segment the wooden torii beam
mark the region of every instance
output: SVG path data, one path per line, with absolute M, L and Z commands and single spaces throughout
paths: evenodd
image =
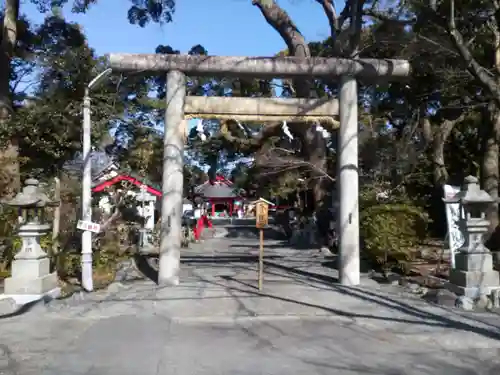
M 294 98 L 263 98 L 227 97 L 187 96 L 185 101 L 184 114 L 186 118 L 204 118 L 231 119 L 243 122 L 295 121 L 301 121 L 310 122 L 314 121 L 325 122 L 329 122 L 333 124 L 338 124 L 338 120 L 334 120 L 334 116 L 339 116 L 339 103 L 337 99 L 331 98 L 314 99 Z
M 359 223 L 358 148 L 358 110 L 357 79 L 361 78 L 364 82 L 380 80 L 399 80 L 407 78 L 410 74 L 410 62 L 403 60 L 349 59 L 327 58 L 267 57 L 230 57 L 150 54 L 110 54 L 108 57 L 110 66 L 114 71 L 153 75 L 166 74 L 166 101 L 164 143 L 164 161 L 162 187 L 162 206 L 158 284 L 179 284 L 183 179 L 183 159 L 185 110 L 186 100 L 186 75 L 203 76 L 243 76 L 256 78 L 317 77 L 329 78 L 340 77 L 339 90 L 339 108 L 340 127 L 338 139 L 338 167 L 337 181 L 340 198 L 337 222 L 339 226 L 340 282 L 345 285 L 358 285 L 360 281 Z

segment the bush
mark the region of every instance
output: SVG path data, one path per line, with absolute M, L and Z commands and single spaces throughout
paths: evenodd
M 58 253 L 52 259 L 60 279 L 80 279 L 81 271 L 81 231 L 75 227 L 80 216 L 81 208 L 79 199 L 81 188 L 79 181 L 66 178 L 61 180 L 61 217 L 65 219 L 61 221 L 59 237 L 60 248 Z M 111 280 L 119 262 L 131 256 L 133 244 L 129 241 L 130 233 L 135 229 L 132 223 L 126 221 L 119 218 L 101 233 L 93 236 L 93 267 L 96 279 L 107 279 Z M 107 219 L 98 209 L 94 209 L 94 221 L 101 223 Z M 96 280 L 96 285 L 101 283 Z
M 426 236 L 426 231 L 429 221 L 426 213 L 401 193 L 392 194 L 383 201 L 378 200 L 374 191 L 365 191 L 360 202 L 360 233 L 363 244 L 362 257 L 373 265 L 380 267 L 385 274 L 391 269 L 395 267 L 407 273 L 409 264 L 415 257 L 415 248 Z

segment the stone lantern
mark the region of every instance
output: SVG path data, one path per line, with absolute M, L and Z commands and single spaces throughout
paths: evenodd
M 477 178 L 468 176 L 461 190 L 454 198 L 447 200 L 447 203 L 460 203 L 460 224 L 465 235 L 465 242 L 455 255 L 455 268 L 450 270 L 448 288 L 459 295 L 476 300 L 483 296 L 490 295 L 500 284 L 499 273 L 493 269 L 493 260 L 491 252 L 485 247 L 483 237 L 488 231 L 490 222 L 486 218 L 486 212 L 488 208 L 494 201 L 488 193 L 480 189 Z
M 50 260 L 40 245 L 40 238 L 50 231 L 51 227 L 45 220 L 45 208 L 59 204 L 50 200 L 42 190 L 38 181 L 34 179 L 27 179 L 23 188 L 15 197 L 10 200 L 2 201 L 5 205 L 18 208 L 21 217 L 18 233 L 22 241 L 21 249 L 12 262 L 11 276 L 4 281 L 4 292 L 7 297 L 11 297 L 19 304 L 23 304 L 49 296 L 53 298 L 58 296 L 60 292 L 56 273 L 50 273 Z

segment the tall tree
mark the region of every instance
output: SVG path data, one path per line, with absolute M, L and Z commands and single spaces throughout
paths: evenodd
M 10 85 L 13 69 L 13 62 L 16 55 L 19 37 L 18 28 L 20 9 L 20 0 L 6 0 L 1 17 L 0 52 L 0 128 L 4 129 L 4 133 L 18 133 L 17 129 L 7 129 L 8 127 L 20 122 L 9 122 L 14 113 L 13 106 L 13 94 Z M 137 24 L 142 27 L 149 22 L 155 22 L 166 23 L 171 22 L 175 8 L 175 0 L 133 0 L 128 10 L 127 17 L 132 24 Z M 10 190 L 3 193 L 11 193 L 19 187 L 20 181 L 19 146 L 16 142 L 16 137 L 7 139 L 0 152 L 0 159 L 2 164 L 3 176 L 9 180 Z M 31 0 L 42 13 L 52 12 L 66 5 L 70 1 L 66 0 Z M 86 12 L 90 6 L 96 4 L 97 0 L 74 0 L 71 5 L 74 12 Z
M 433 149 L 433 157 L 435 182 L 441 184 L 447 181 L 448 176 L 443 158 L 443 147 L 455 126 L 472 113 L 480 113 L 482 121 L 479 131 L 482 158 L 481 165 L 481 181 L 485 190 L 497 201 L 498 197 L 499 168 L 498 164 L 499 150 L 498 140 L 500 127 L 500 31 L 498 20 L 499 3 L 495 0 L 457 2 L 453 0 L 414 0 L 409 2 L 398 2 L 385 8 L 375 1 L 369 10 L 370 14 L 378 19 L 412 28 L 416 38 L 428 46 L 433 46 L 434 50 L 431 63 L 436 71 L 454 71 L 454 80 L 462 82 L 455 85 L 450 85 L 450 80 L 437 77 L 437 82 L 442 81 L 447 87 L 448 96 L 443 98 L 442 91 L 435 91 L 426 95 L 441 107 L 438 114 L 431 113 L 428 106 L 422 105 L 420 115 L 422 129 L 428 143 Z M 492 230 L 498 226 L 498 202 L 490 207 L 488 216 L 492 224 Z
M 11 68 L 11 64 L 16 52 L 16 45 L 18 37 L 18 26 L 19 8 L 20 4 L 19 0 L 6 0 L 3 14 L 1 34 L 0 53 L 0 127 L 6 127 L 9 119 L 13 112 L 12 105 L 12 100 L 10 88 Z M 17 145 L 14 140 L 8 140 L 7 144 L 3 146 L 3 150 L 0 154 L 0 158 L 4 171 L 3 175 L 7 177 L 7 183 L 14 190 L 19 187 L 19 174 L 18 153 Z M 11 194 L 13 191 L 7 191 L 3 193 Z

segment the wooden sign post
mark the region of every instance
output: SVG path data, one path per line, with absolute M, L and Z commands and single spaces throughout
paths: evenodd
M 258 278 L 258 288 L 260 292 L 262 290 L 263 282 L 264 253 L 264 234 L 263 230 L 268 224 L 268 210 L 269 204 L 273 204 L 261 198 L 255 202 L 256 206 L 256 226 L 259 230 L 259 244 L 260 242 L 259 251 Z

